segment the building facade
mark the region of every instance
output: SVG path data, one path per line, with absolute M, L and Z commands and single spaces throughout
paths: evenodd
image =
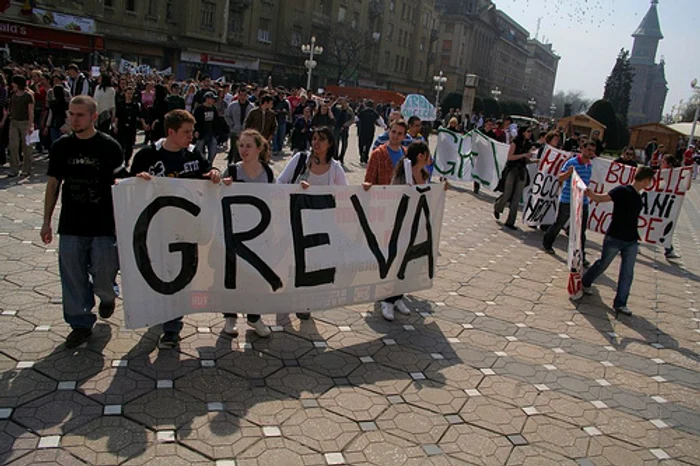
M 554 53 L 551 44 L 544 44 L 536 39 L 529 39 L 527 43 L 528 55 L 525 72 L 526 84 L 526 91 L 528 98 L 534 100 L 533 114 L 537 115 L 549 115 L 553 99 L 553 95 L 559 61 L 560 57 Z
M 634 71 L 634 75 L 630 98 L 630 105 L 628 113 L 628 126 L 634 126 L 646 123 L 655 123 L 661 121 L 663 109 L 668 91 L 667 82 L 665 76 L 665 64 L 663 60 L 656 64 L 656 58 L 659 42 L 663 39 L 657 9 L 658 0 L 652 0 L 650 8 L 637 29 L 632 36 L 634 40 L 630 63 Z

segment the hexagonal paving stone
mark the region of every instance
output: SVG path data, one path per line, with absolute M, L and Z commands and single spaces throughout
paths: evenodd
M 236 466 L 265 466 L 274 465 L 297 466 L 325 466 L 326 463 L 322 454 L 312 450 L 292 440 L 281 438 L 265 438 L 252 446 L 245 451 L 236 458 Z
M 506 464 L 508 466 L 579 466 L 577 462 L 553 452 L 540 447 L 527 445 L 514 448 Z
M 369 421 L 375 420 L 389 405 L 386 397 L 355 387 L 335 387 L 330 390 L 318 398 L 319 405 L 327 410 L 358 422 Z
M 325 392 L 333 386 L 333 382 L 330 378 L 300 367 L 286 367 L 276 372 L 265 379 L 267 386 L 287 395 L 297 398 L 314 398 Z
M 339 326 L 351 326 L 356 322 L 363 320 L 363 318 L 359 312 L 346 308 L 337 308 L 333 309 L 313 313 L 313 318 L 332 325 Z
M 235 458 L 242 452 L 259 440 L 262 436 L 260 427 L 229 413 L 222 411 L 220 412 L 211 412 L 195 418 L 191 423 L 177 431 L 177 436 L 180 441 L 191 448 L 196 450 L 209 457 L 220 459 Z
M 75 456 L 92 465 L 103 465 L 116 464 L 130 459 L 139 457 L 144 454 L 148 446 L 155 441 L 155 435 L 149 430 L 125 418 L 116 416 L 98 418 L 80 427 L 69 434 L 62 437 L 61 446 Z
M 103 370 L 97 374 L 79 383 L 78 390 L 87 396 L 105 405 L 123 405 L 138 397 L 143 395 L 154 389 L 156 385 L 155 381 L 136 372 L 128 368 L 116 368 L 110 367 Z
M 345 447 L 357 434 L 360 430 L 358 424 L 324 409 L 318 408 L 309 408 L 297 412 L 282 424 L 281 429 L 284 437 L 294 440 L 315 450 L 325 452 L 341 452 Z
M 75 391 L 56 391 L 17 408 L 13 414 L 13 419 L 43 436 L 50 435 L 61 435 L 76 429 L 96 418 L 102 416 L 103 407 L 89 398 Z
M 438 444 L 444 452 L 466 461 L 486 466 L 495 465 L 501 465 L 505 463 L 513 447 L 510 441 L 504 436 L 473 426 L 465 424 L 450 426 L 448 430 Z
M 191 422 L 193 418 L 202 415 L 206 412 L 206 404 L 178 390 L 172 389 L 161 389 L 152 391 L 141 397 L 130 402 L 123 407 L 123 415 L 133 419 L 155 430 L 177 429 Z
M 502 402 L 481 396 L 468 398 L 467 402 L 460 412 L 463 419 L 467 422 L 492 431 L 499 432 L 505 435 L 516 434 L 520 433 L 525 421 L 525 415 L 520 409 Z
M 0 328 L 2 328 L 2 332 L 0 334 L 0 342 L 13 338 L 32 331 L 34 326 L 24 320 L 14 316 L 8 316 L 0 315 Z
M 157 350 L 150 353 L 141 353 L 129 359 L 128 367 L 137 372 L 155 380 L 161 380 L 165 379 L 174 380 L 200 367 L 200 361 L 193 357 L 176 351 L 164 350 Z
M 657 458 L 648 449 L 630 444 L 607 436 L 597 436 L 591 438 L 589 450 L 587 457 L 593 464 L 604 466 L 620 465 L 631 466 L 643 466 L 664 464 L 658 462 Z
M 28 432 L 26 428 L 21 427 L 13 422 L 9 421 L 0 421 L 0 464 L 7 464 L 14 460 L 31 451 L 36 449 L 39 439 L 35 434 Z
M 580 427 L 598 425 L 602 419 L 607 419 L 605 411 L 597 408 L 590 402 L 574 398 L 568 395 L 552 391 L 540 392 L 540 396 L 536 399 L 533 405 L 539 412 L 555 419 L 574 424 Z
M 482 372 L 457 360 L 449 359 L 451 360 L 437 360 L 433 362 L 425 369 L 424 373 L 426 377 L 436 382 L 444 384 L 460 389 L 476 388 L 484 377 Z
M 201 368 L 186 375 L 175 381 L 175 388 L 196 398 L 205 402 L 214 402 L 234 399 L 241 393 L 249 390 L 250 386 L 249 381 L 218 368 Z
M 285 333 L 291 335 L 299 337 L 309 341 L 327 341 L 339 332 L 338 326 L 322 321 L 315 317 L 317 313 L 313 312 L 310 320 L 300 320 L 296 318 L 292 319 L 289 325 L 285 325 L 284 328 Z
M 10 338 L 3 342 L 3 352 L 14 359 L 28 361 L 26 360 L 36 361 L 47 357 L 53 353 L 57 353 L 65 350 L 64 344 L 65 338 L 51 331 L 47 332 L 30 332 Z
M 266 387 L 254 387 L 243 392 L 237 393 L 231 398 L 225 400 L 225 409 L 241 418 L 245 418 L 249 421 L 262 426 L 278 426 L 296 412 L 302 408 L 300 401 L 289 396 Z
M 65 323 L 61 305 L 51 304 L 47 302 L 33 305 L 18 311 L 18 315 L 25 321 L 30 323 L 36 326 L 41 325 L 50 325 L 54 326 Z
M 15 369 L 17 362 L 8 358 L 0 353 L 0 407 L 14 407 L 45 395 L 53 391 L 58 386 L 56 382 L 41 374 L 33 370 L 27 369 L 19 370 Z
M 543 416 L 533 416 L 528 418 L 523 429 L 522 434 L 530 444 L 537 445 L 566 457 L 580 458 L 586 456 L 590 439 L 589 435 L 583 431 L 577 426 Z
M 39 361 L 34 365 L 34 369 L 56 380 L 69 380 L 74 381 L 93 376 L 99 373 L 105 366 L 104 356 L 88 349 L 82 348 L 77 348 L 70 351 L 63 351 L 57 352 Z
M 299 359 L 300 366 L 333 378 L 340 377 L 346 377 L 362 363 L 356 356 L 337 350 L 331 350 L 319 348 L 311 351 Z
M 74 456 L 65 450 L 57 448 L 53 448 L 49 449 L 42 449 L 33 451 L 20 458 L 12 463 L 12 466 L 32 466 L 41 465 L 72 466 L 84 466 L 85 462 Z
M 165 444 L 151 443 L 143 454 L 127 461 L 123 465 L 128 466 L 157 465 L 167 466 L 212 465 L 211 460 L 181 445 L 171 443 Z
M 496 376 L 485 377 L 477 388 L 485 396 L 510 404 L 514 404 L 521 407 L 532 406 L 537 398 L 540 392 L 531 384 L 503 376 Z
M 48 298 L 37 293 L 26 291 L 15 291 L 11 293 L 4 293 L 0 294 L 0 309 L 6 310 L 19 311 L 30 308 L 40 304 L 47 304 L 49 300 Z
M 400 371 L 409 373 L 414 372 L 421 372 L 431 364 L 434 360 L 430 355 L 423 352 L 414 351 L 403 346 L 395 345 L 391 345 L 379 350 L 373 357 L 377 363 L 387 366 Z
M 349 382 L 354 385 L 385 396 L 396 395 L 400 394 L 403 390 L 411 384 L 412 380 L 408 374 L 379 364 L 364 364 L 360 366 L 348 376 Z
M 180 351 L 200 359 L 216 360 L 228 354 L 238 347 L 238 342 L 222 332 L 220 333 L 195 333 L 182 340 L 180 344 Z
M 297 359 L 312 350 L 314 346 L 311 342 L 298 337 L 283 333 L 271 335 L 269 338 L 261 338 L 254 341 L 253 346 L 254 350 L 262 351 L 280 359 Z
M 391 405 L 377 420 L 376 423 L 380 430 L 391 432 L 392 434 L 420 445 L 437 443 L 449 426 L 449 424 L 442 415 L 428 411 L 424 409 L 406 404 Z
M 443 415 L 458 413 L 462 406 L 466 403 L 467 397 L 464 391 L 432 381 L 428 380 L 411 385 L 401 394 L 406 402 Z
M 417 464 L 427 464 L 427 458 L 422 448 L 418 445 L 414 443 L 386 432 L 375 431 L 363 433 L 359 436 L 346 448 L 344 453 L 348 464 L 356 465 L 389 466 L 402 466 L 407 465 L 410 459 L 418 459 L 424 461 Z
M 264 352 L 251 349 L 245 350 L 233 350 L 217 361 L 217 366 L 245 378 L 260 379 L 264 378 L 283 367 L 283 362 L 279 359 Z

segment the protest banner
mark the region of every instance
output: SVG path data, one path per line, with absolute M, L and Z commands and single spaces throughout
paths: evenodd
M 442 176 L 450 180 L 467 182 L 478 181 L 486 187 L 492 189 L 496 187 L 500 178 L 502 170 L 507 160 L 509 146 L 489 138 L 476 130 L 463 135 L 449 130 L 445 128 L 441 128 L 438 133 L 438 140 L 434 155 L 434 168 Z
M 120 182 L 113 190 L 126 325 L 129 329 L 145 327 L 197 312 L 229 312 L 282 313 L 306 312 L 375 301 L 384 298 L 431 287 L 438 250 L 445 198 L 443 186 L 376 186 L 366 192 L 361 186 L 302 188 L 296 185 L 263 185 L 251 183 L 216 185 L 206 181 L 158 179 L 149 181 L 130 179 Z
M 575 170 L 572 176 L 569 231 L 568 254 L 568 259 L 569 277 L 567 286 L 567 290 L 571 299 L 579 299 L 583 294 L 582 281 L 583 261 L 583 257 L 581 231 L 583 227 L 583 220 L 584 194 L 587 187 Z
M 643 209 L 638 221 L 639 235 L 641 240 L 650 244 L 670 244 L 675 226 L 682 207 L 686 192 L 690 189 L 692 176 L 692 166 L 657 170 L 650 187 L 642 192 Z M 573 154 L 547 147 L 532 178 L 531 186 L 526 190 L 525 207 L 523 211 L 523 220 L 526 225 L 535 227 L 544 224 L 551 224 L 555 221 L 559 200 L 560 188 L 557 178 L 562 166 Z M 636 173 L 636 167 L 616 163 L 608 159 L 596 158 L 592 161 L 592 176 L 588 187 L 594 192 L 600 194 L 608 192 L 616 186 L 632 184 Z M 611 203 L 591 203 L 587 230 L 605 234 L 611 220 L 613 207 Z
M 401 115 L 407 120 L 412 116 L 418 116 L 423 121 L 434 121 L 436 118 L 436 108 L 429 102 L 427 98 L 419 94 L 409 94 L 405 100 L 401 107 Z

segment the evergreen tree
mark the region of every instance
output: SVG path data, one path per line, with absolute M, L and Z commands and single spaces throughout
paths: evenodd
M 606 80 L 603 100 L 610 102 L 617 116 L 626 124 L 630 101 L 630 96 L 634 75 L 629 59 L 629 51 L 623 48 L 620 52 L 611 73 Z

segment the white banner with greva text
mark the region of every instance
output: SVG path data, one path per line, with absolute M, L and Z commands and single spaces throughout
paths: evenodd
M 361 186 L 301 188 L 297 185 L 277 185 L 242 183 L 225 186 L 203 181 L 158 178 L 150 181 L 131 179 L 120 182 L 113 190 L 126 323 L 127 328 L 141 328 L 197 312 L 282 313 L 306 312 L 363 303 L 431 287 L 437 258 L 446 193 L 441 185 L 373 187 L 365 192 Z
M 489 138 L 478 131 L 473 131 L 463 135 L 441 127 L 438 133 L 438 142 L 435 150 L 434 165 L 435 170 L 442 176 L 450 180 L 466 182 L 477 181 L 489 189 L 494 190 L 498 184 L 503 169 L 507 161 L 509 146 Z

